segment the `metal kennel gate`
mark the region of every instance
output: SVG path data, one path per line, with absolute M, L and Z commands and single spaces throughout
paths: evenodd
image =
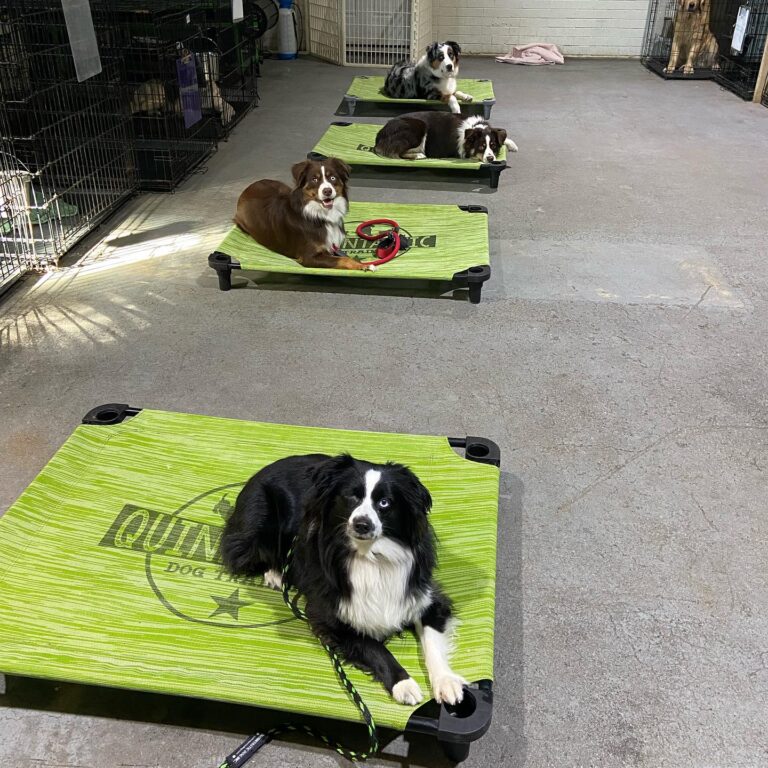
M 307 0 L 310 53 L 338 64 L 361 66 L 376 66 L 389 65 L 406 58 L 419 58 L 431 40 L 432 32 L 432 0 Z
M 56 263 L 60 256 L 128 198 L 135 189 L 130 121 L 121 96 L 122 57 L 115 34 L 110 0 L 91 0 L 91 15 L 100 59 L 94 74 L 79 82 L 62 3 L 56 0 L 0 0 L 0 104 L 2 135 L 2 162 L 0 166 L 0 240 L 2 244 L 0 278 L 4 282 L 26 268 L 43 268 Z

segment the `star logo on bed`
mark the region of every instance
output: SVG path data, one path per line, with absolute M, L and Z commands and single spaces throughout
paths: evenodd
M 212 612 L 209 618 L 214 618 L 219 615 L 226 614 L 232 617 L 235 621 L 239 620 L 239 612 L 240 608 L 253 603 L 245 601 L 239 599 L 240 589 L 236 588 L 228 597 L 220 597 L 212 594 L 211 597 L 218 607 Z
M 234 502 L 244 483 L 235 483 L 205 491 L 174 511 L 162 510 L 127 504 L 119 512 L 100 542 L 101 546 L 114 550 L 122 557 L 142 557 L 149 590 L 157 597 L 158 605 L 180 619 L 200 624 L 231 629 L 261 627 L 297 620 L 287 613 L 280 593 L 264 586 L 262 578 L 243 578 L 228 574 L 221 561 L 219 548 L 224 522 L 234 510 Z

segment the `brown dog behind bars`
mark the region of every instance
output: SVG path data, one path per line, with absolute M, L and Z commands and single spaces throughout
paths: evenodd
M 674 22 L 674 32 L 671 52 L 668 64 L 664 71 L 671 74 L 678 68 L 680 62 L 684 61 L 682 72 L 687 75 L 693 74 L 695 66 L 703 65 L 714 69 L 718 67 L 716 58 L 719 52 L 717 40 L 710 30 L 710 0 L 677 0 L 677 10 Z

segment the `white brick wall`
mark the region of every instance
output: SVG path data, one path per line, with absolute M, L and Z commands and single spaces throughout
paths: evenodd
M 512 45 L 531 42 L 551 42 L 557 44 L 566 56 L 639 56 L 648 8 L 648 0 L 432 0 L 434 39 L 456 39 L 466 53 L 485 54 L 505 54 Z

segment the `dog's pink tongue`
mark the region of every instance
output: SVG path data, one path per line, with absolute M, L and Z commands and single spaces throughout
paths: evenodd
M 330 209 L 333 207 L 333 202 L 332 198 L 327 200 L 323 200 L 322 203 L 325 208 Z

